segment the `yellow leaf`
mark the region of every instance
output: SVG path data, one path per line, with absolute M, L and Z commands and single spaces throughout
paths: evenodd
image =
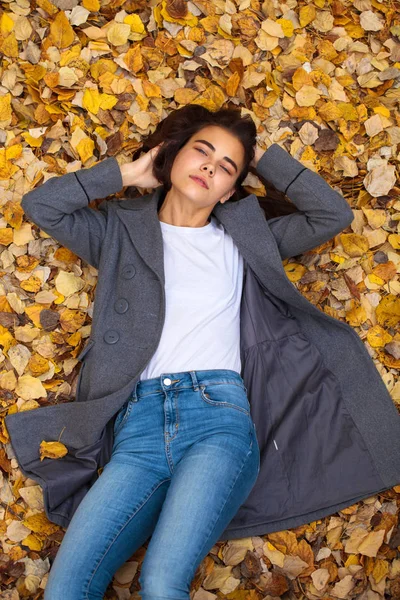
M 13 144 L 13 145 L 6 148 L 6 156 L 7 160 L 11 160 L 21 158 L 23 149 L 22 144 L 16 143 L 18 144 Z M 0 106 L 1 104 L 1 97 L 0 99 Z
M 36 138 L 30 135 L 28 132 L 24 132 L 23 134 L 22 132 L 22 136 L 30 147 L 41 147 L 44 137 L 45 136 L 41 136 L 37 138 Z
M 377 559 L 375 562 L 374 567 L 372 571 L 372 574 L 377 584 L 388 574 L 389 570 L 389 568 L 388 561 L 381 559 Z
M 372 283 L 376 284 L 377 285 L 383 285 L 385 282 L 385 280 L 384 280 L 375 274 L 371 273 L 369 274 L 368 275 L 368 280 Z
M 48 0 L 36 0 L 36 5 L 43 9 L 47 14 L 52 16 L 52 15 L 57 13 L 57 7 Z
M 10 119 L 11 119 L 12 115 L 11 108 L 11 93 L 7 93 L 2 96 L 0 96 L 0 121 L 6 121 Z
M 306 70 L 301 67 L 299 67 L 294 73 L 292 77 L 292 82 L 293 88 L 297 91 L 298 91 L 305 85 L 312 85 L 313 81 L 311 76 Z
M 344 250 L 349 256 L 354 257 L 361 256 L 368 251 L 369 247 L 368 241 L 366 237 L 358 234 L 352 233 L 348 234 L 344 233 L 343 234 L 339 234 L 339 238 Z
M 389 294 L 383 298 L 378 305 L 375 312 L 378 323 L 384 327 L 397 327 L 400 321 L 400 297 L 396 296 L 392 294 Z
M 102 74 L 107 73 L 115 73 L 118 67 L 116 63 L 109 59 L 103 58 L 90 65 L 90 73 L 93 79 L 98 80 Z
M 32 531 L 41 534 L 51 535 L 53 533 L 59 530 L 59 526 L 53 523 L 48 520 L 46 514 L 42 512 L 43 513 L 37 513 L 26 518 L 22 520 L 22 524 Z
M 337 119 L 343 115 L 337 104 L 330 101 L 325 103 L 319 108 L 318 113 L 324 120 L 329 121 L 333 121 Z
M 80 55 L 81 50 L 81 46 L 78 44 L 76 44 L 67 50 L 61 53 L 61 55 L 59 63 L 60 66 L 68 66 L 71 62 L 75 61 L 74 67 L 75 65 L 76 67 L 76 62 Z
M 0 228 L 0 245 L 8 246 L 9 244 L 13 242 L 14 235 L 14 231 L 13 228 L 9 227 L 4 227 L 6 228 Z
M 99 0 L 83 0 L 82 5 L 85 9 L 91 12 L 98 12 L 100 9 L 100 4 Z
M 299 14 L 299 18 L 300 24 L 303 28 L 313 21 L 315 18 L 316 14 L 316 10 L 314 6 L 310 4 L 309 5 L 303 6 L 300 9 Z
M 330 253 L 330 260 L 338 264 L 341 264 L 346 261 L 346 258 L 337 254 L 333 253 Z
M 312 86 L 308 85 L 304 85 L 295 95 L 296 99 L 298 105 L 304 107 L 314 106 L 317 101 L 321 97 L 321 92 L 316 88 Z
M 107 32 L 107 38 L 110 43 L 115 46 L 119 46 L 126 43 L 131 32 L 129 24 L 123 23 L 113 22 L 111 26 Z
M 374 107 L 373 110 L 375 113 L 380 114 L 388 118 L 390 118 L 390 111 L 387 107 L 383 106 L 376 106 L 378 107 Z
M 20 284 L 20 287 L 26 291 L 34 293 L 36 293 L 40 291 L 42 284 L 42 279 L 40 278 L 35 275 L 31 275 L 28 279 L 23 280 Z
M 343 26 L 349 36 L 354 39 L 358 39 L 364 37 L 365 33 L 364 29 L 358 24 L 354 23 L 350 23 Z
M 97 114 L 100 107 L 100 94 L 97 88 L 85 88 L 82 101 L 82 106 L 94 114 Z
M 2 347 L 3 351 L 7 352 L 11 346 L 15 345 L 14 342 L 14 338 L 12 335 L 4 326 L 0 325 L 0 346 Z
M 104 93 L 103 92 L 100 96 L 100 107 L 104 110 L 109 110 L 115 106 L 118 102 L 118 99 L 114 96 L 110 94 Z
M 142 34 L 146 34 L 146 30 L 142 21 L 139 15 L 135 14 L 128 14 L 124 19 L 124 23 L 129 24 L 130 26 L 131 32 Z
M 195 90 L 188 88 L 177 88 L 174 93 L 174 101 L 179 104 L 184 105 L 192 103 L 195 99 L 199 97 L 199 93 Z
M 357 556 L 354 554 L 350 554 L 344 564 L 344 567 L 348 568 L 348 566 L 353 565 L 359 565 L 359 561 Z
M 14 31 L 12 31 L 5 39 L 1 41 L 0 45 L 0 49 L 5 56 L 12 58 L 18 58 L 18 43 L 16 39 Z
M 341 102 L 337 102 L 336 104 L 341 113 L 341 116 L 346 120 L 354 121 L 358 121 L 359 119 L 359 115 L 356 109 L 351 103 Z
M 42 461 L 44 458 L 57 459 L 61 458 L 67 454 L 68 450 L 65 445 L 60 442 L 56 441 L 47 442 L 43 440 L 40 445 L 40 460 Z
M 58 48 L 65 48 L 71 45 L 75 38 L 75 34 L 73 29 L 70 24 L 68 19 L 63 11 L 60 11 L 56 16 L 54 20 L 50 26 L 50 37 L 54 44 Z
M 400 234 L 389 234 L 388 239 L 388 241 L 392 247 L 396 250 L 399 250 L 400 248 Z
M 95 133 L 98 134 L 104 141 L 110 134 L 108 130 L 107 130 L 103 127 L 99 125 L 94 130 Z
M 29 535 L 21 541 L 24 546 L 28 546 L 30 550 L 35 551 L 39 551 L 42 549 L 43 545 L 43 541 L 33 534 L 29 534 Z
M 92 157 L 95 145 L 93 140 L 88 137 L 83 138 L 85 139 L 79 140 L 81 141 L 77 144 L 76 148 L 83 163 L 85 163 L 88 159 Z
M 131 47 L 126 53 L 123 58 L 123 60 L 127 67 L 131 72 L 136 73 L 140 71 L 143 67 L 143 61 L 140 46 L 139 44 Z
M 10 14 L 5 12 L 1 15 L 0 20 L 0 34 L 2 37 L 6 37 L 14 28 L 14 20 L 8 15 Z
M 281 26 L 285 37 L 290 37 L 292 36 L 294 31 L 294 27 L 293 22 L 288 19 L 282 18 L 277 20 L 277 21 Z
M 167 0 L 162 0 L 160 12 L 161 19 L 160 26 L 162 23 L 162 19 L 169 22 L 173 23 L 177 23 L 186 26 L 193 27 L 197 25 L 198 21 L 197 17 L 196 17 L 187 9 L 185 16 L 179 17 L 172 17 L 168 11 L 167 6 Z
M 369 329 L 367 333 L 367 339 L 370 345 L 374 348 L 382 348 L 393 339 L 391 335 L 383 328 L 378 324 Z
M 357 305 L 353 300 L 353 305 L 351 309 L 347 311 L 345 317 L 348 323 L 353 327 L 357 326 L 361 326 L 361 324 L 365 323 L 367 319 L 367 314 L 365 308 L 361 305 Z
M 292 262 L 292 263 L 285 264 L 284 269 L 288 278 L 291 282 L 295 282 L 299 280 L 304 274 L 307 270 L 305 266 L 301 265 L 302 264 Z
M 143 79 L 142 82 L 143 90 L 147 98 L 153 97 L 156 98 L 161 98 L 161 91 L 159 86 L 148 81 L 149 80 Z

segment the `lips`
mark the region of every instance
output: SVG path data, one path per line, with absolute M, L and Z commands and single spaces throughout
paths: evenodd
M 207 189 L 207 185 L 206 184 L 203 180 L 196 176 L 190 176 L 193 180 L 197 182 L 203 187 Z

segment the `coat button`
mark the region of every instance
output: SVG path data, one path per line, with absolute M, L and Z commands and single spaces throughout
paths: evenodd
M 114 307 L 116 312 L 121 314 L 125 313 L 128 309 L 129 305 L 128 301 L 124 298 L 120 298 L 115 302 Z
M 135 275 L 136 271 L 136 269 L 134 265 L 132 264 L 126 264 L 123 268 L 121 273 L 123 278 L 127 279 L 131 279 Z
M 106 331 L 103 338 L 106 343 L 110 344 L 114 344 L 117 342 L 118 342 L 120 336 L 119 335 L 118 331 L 114 330 L 110 330 Z

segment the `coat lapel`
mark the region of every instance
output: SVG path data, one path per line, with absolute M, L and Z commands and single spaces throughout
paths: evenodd
M 235 202 L 217 203 L 212 212 L 232 238 L 244 259 L 252 269 L 263 288 L 288 303 L 296 306 L 315 316 L 316 312 L 320 314 L 324 314 L 307 300 L 287 278 L 275 239 L 269 227 L 263 211 L 254 193 Z M 159 204 L 163 195 L 163 186 L 159 186 L 152 193 L 136 198 L 124 200 L 116 205 L 116 213 L 126 227 L 132 243 L 145 262 L 165 285 L 163 245 L 162 233 L 158 213 Z

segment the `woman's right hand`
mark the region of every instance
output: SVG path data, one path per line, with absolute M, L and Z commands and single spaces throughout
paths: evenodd
M 143 188 L 153 188 L 161 186 L 163 184 L 158 180 L 157 180 L 153 174 L 153 162 L 163 143 L 160 143 L 136 160 L 132 162 L 126 163 L 120 166 L 123 183 L 123 187 L 128 186 L 135 186 Z

